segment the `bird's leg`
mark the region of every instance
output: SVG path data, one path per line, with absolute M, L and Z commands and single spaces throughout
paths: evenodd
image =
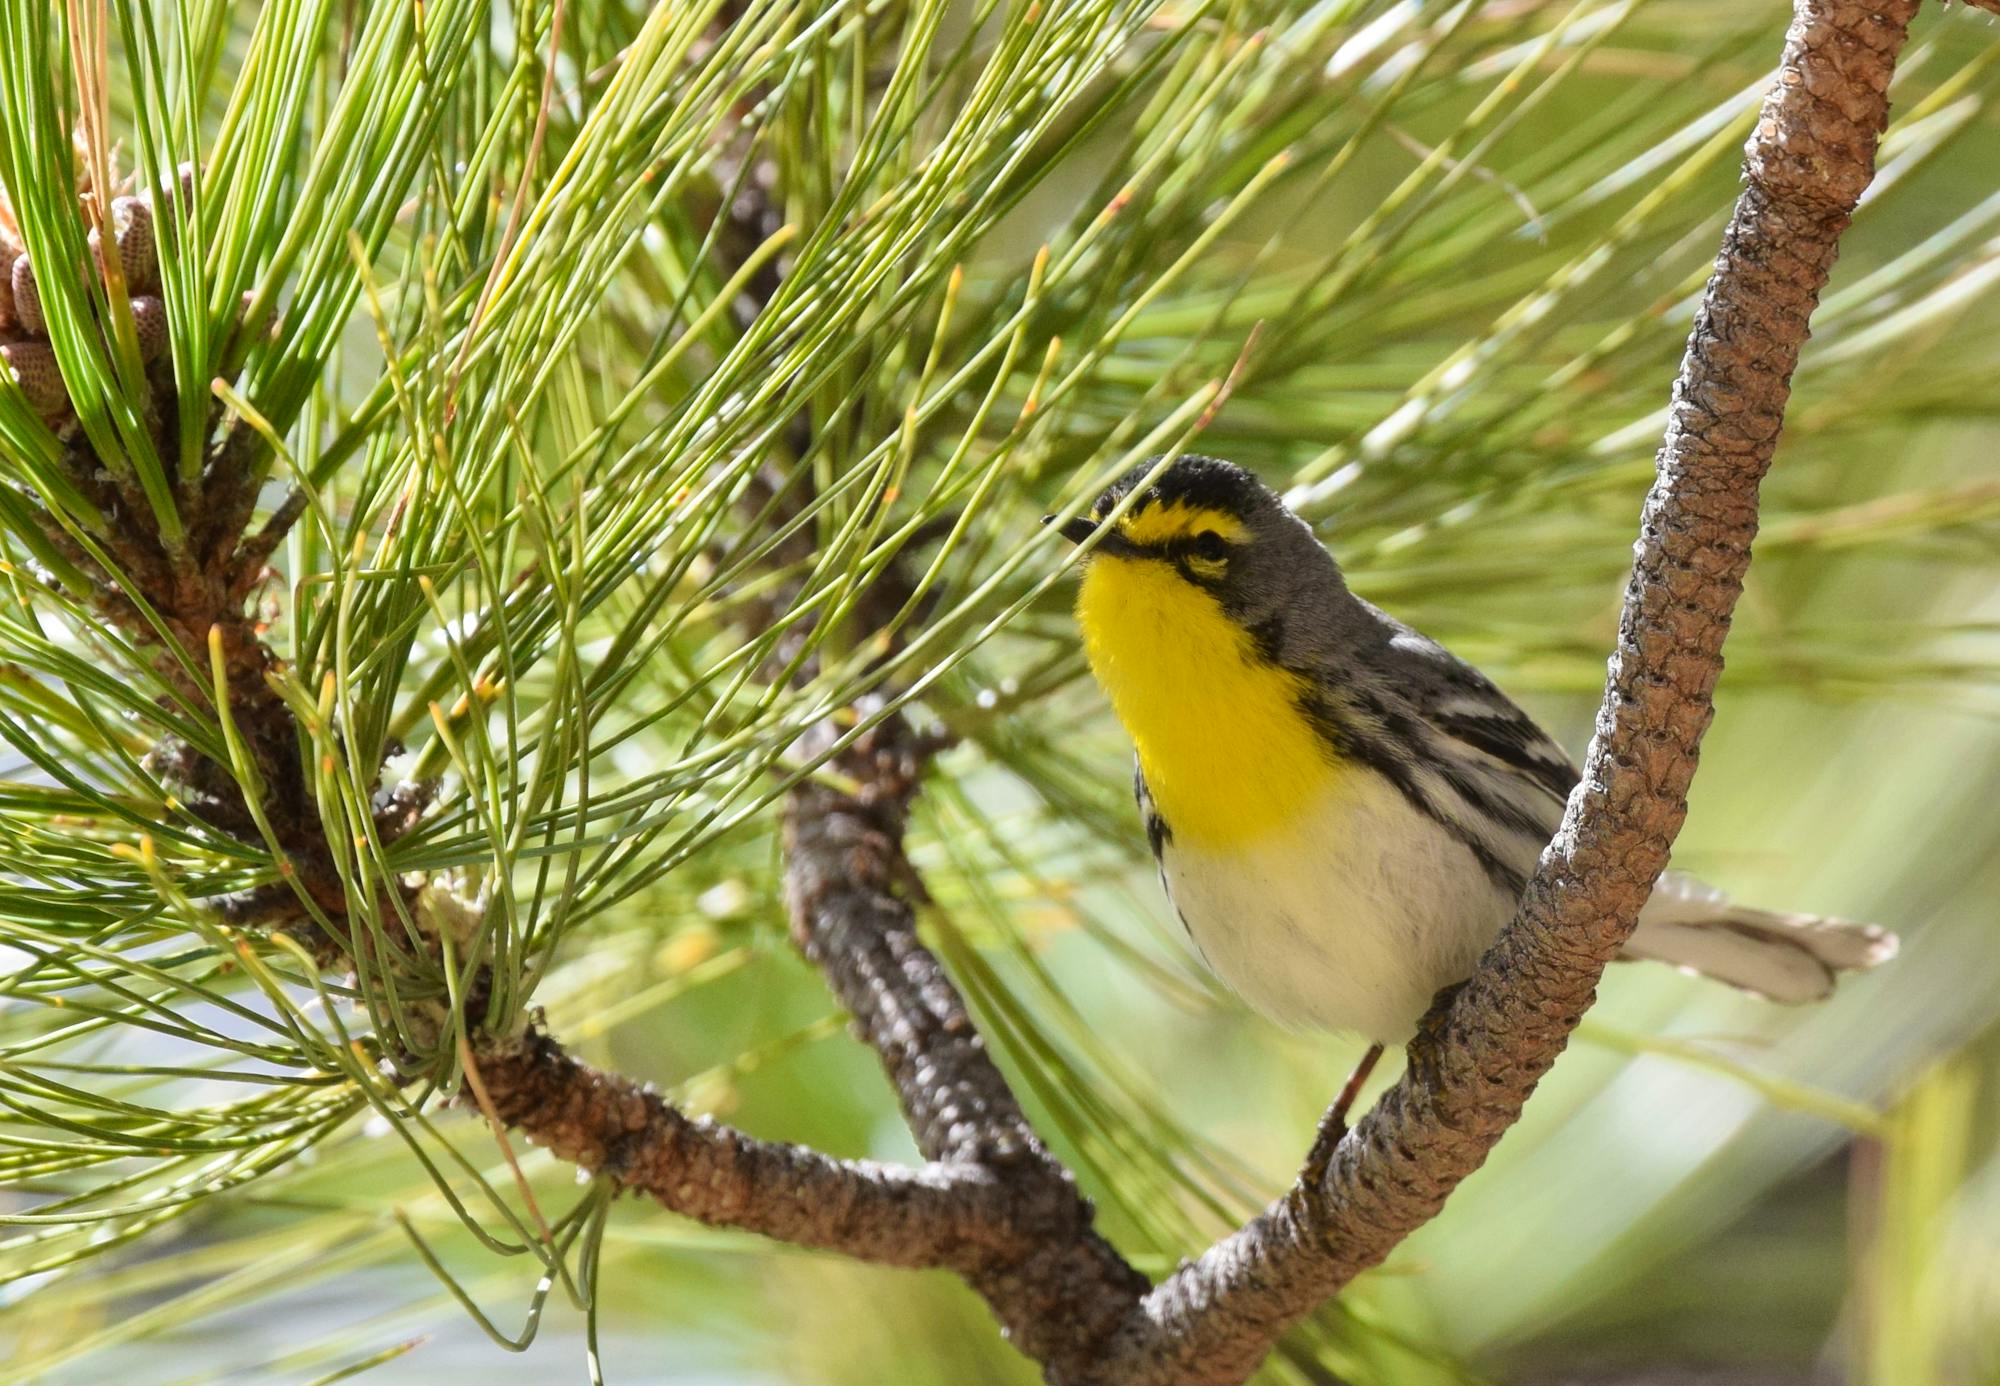
M 1347 1129 L 1347 1116 L 1359 1095 L 1361 1088 L 1384 1053 L 1384 1046 L 1378 1042 L 1370 1046 L 1356 1065 L 1323 1121 L 1323 1125 L 1329 1123 L 1343 1132 Z
M 1347 1117 L 1365 1082 L 1384 1052 L 1384 1045 L 1377 1043 L 1371 1045 L 1354 1068 L 1334 1102 L 1321 1119 L 1314 1144 L 1311 1148 L 1302 1171 L 1302 1180 L 1309 1185 L 1317 1184 L 1324 1176 L 1334 1150 L 1348 1132 Z
M 1438 1056 L 1445 1039 L 1445 1016 L 1451 1004 L 1466 983 L 1459 982 L 1440 989 L 1423 1017 L 1419 1020 L 1416 1033 L 1407 1046 L 1407 1060 L 1409 1068 L 1418 1074 L 1424 1086 L 1434 1090 L 1442 1084 Z

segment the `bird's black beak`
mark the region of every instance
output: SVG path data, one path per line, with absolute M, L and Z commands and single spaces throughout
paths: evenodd
M 1087 516 L 1078 516 L 1060 525 L 1057 531 L 1072 543 L 1079 544 L 1090 538 L 1097 528 L 1096 523 Z M 1057 517 L 1053 515 L 1043 516 L 1042 523 L 1045 525 L 1055 524 Z
M 1140 547 L 1114 527 L 1099 533 L 1099 522 L 1088 516 L 1079 516 L 1057 526 L 1058 532 L 1074 544 L 1081 544 L 1095 536 L 1096 540 L 1090 556 L 1133 558 L 1148 556 Z M 1043 516 L 1043 525 L 1056 524 L 1057 516 Z

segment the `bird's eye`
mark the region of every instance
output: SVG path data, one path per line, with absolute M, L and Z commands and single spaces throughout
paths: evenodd
M 1229 546 L 1219 533 L 1212 530 L 1199 532 L 1192 540 L 1191 549 L 1195 556 L 1207 561 L 1220 562 L 1227 558 Z

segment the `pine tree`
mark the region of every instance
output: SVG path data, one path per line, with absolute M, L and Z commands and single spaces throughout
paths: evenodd
M 581 1312 L 593 1378 L 639 1380 L 659 1350 L 597 1351 L 756 1312 L 723 1247 L 789 1285 L 802 1263 L 662 1211 L 897 1265 L 947 1266 L 1000 1308 L 1075 1277 L 1119 1294 L 1167 1274 L 1273 1197 L 1270 1158 L 1194 1125 L 1135 1035 L 1229 1006 L 1158 922 L 1116 729 L 1088 686 L 1065 604 L 1066 552 L 1039 527 L 1144 458 L 1195 448 L 1253 465 L 1326 532 L 1359 588 L 1573 721 L 1595 696 L 1663 410 L 1780 44 L 1777 18 L 1723 5 L 1164 2 L 476 0 L 71 0 L 0 7 L 0 731 L 14 757 L 0 785 L 0 1274 L 20 1325 L 5 1381 L 111 1368 L 200 1324 L 229 1324 L 202 1367 L 299 1380 L 391 1364 L 460 1308 L 501 1346 L 526 1347 L 547 1303 Z M 1876 179 L 1814 327 L 1763 546 L 1802 574 L 1867 545 L 1990 559 L 1991 479 L 1846 481 L 1924 417 L 1992 418 L 1999 203 L 1989 188 L 1999 46 L 1977 15 L 1925 13 L 1901 65 Z M 1946 626 L 1773 623 L 1772 639 L 1732 652 L 1731 687 L 1977 697 L 1993 667 Z M 1385 1274 L 1367 1276 L 1283 1338 L 1274 1380 L 1459 1381 L 1461 1348 Z M 975 1301 L 929 1282 L 881 1310 L 913 1343 L 868 1350 L 858 1380 L 1020 1373 Z M 1722 1069 L 1827 1133 L 1893 1129 L 1874 1105 L 1924 1045 L 1825 1084 L 1593 1020 L 1596 1041 Z M 340 1272 L 435 1273 L 411 1310 L 353 1319 L 316 1301 Z M 1330 1044 L 1271 1060 L 1315 1076 L 1270 1151 L 1303 1153 L 1346 1050 Z M 1057 1362 L 1068 1308 L 1005 1322 L 1028 1358 Z M 902 1097 L 921 1172 L 855 1162 L 912 1151 L 879 1133 Z M 991 1240 L 999 1226 L 1062 1243 L 1060 1273 Z M 1971 1099 L 1947 1076 L 1925 1088 L 1930 1134 Z M 798 1284 L 802 1341 L 843 1275 Z M 1906 1013 L 1932 1004 L 1917 975 L 1881 992 Z M 1889 1043 L 1848 1011 L 1837 1042 Z M 1914 1238 L 1942 1215 L 1902 1202 Z

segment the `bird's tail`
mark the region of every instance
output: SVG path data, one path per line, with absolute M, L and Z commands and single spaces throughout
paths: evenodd
M 1815 916 L 1772 912 L 1738 905 L 1718 891 L 1683 873 L 1667 872 L 1660 878 L 1622 955 L 1661 961 L 1774 1001 L 1797 1004 L 1819 1000 L 1830 994 L 1841 972 L 1866 970 L 1895 956 L 1898 936 L 1878 926 Z

